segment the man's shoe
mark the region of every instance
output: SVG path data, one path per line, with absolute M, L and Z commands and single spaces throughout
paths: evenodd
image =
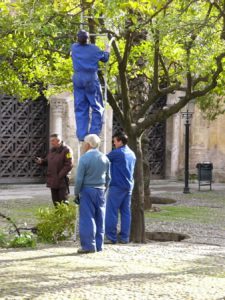
M 104 243 L 105 244 L 115 244 L 117 243 L 107 238 L 105 238 Z
M 84 254 L 95 253 L 95 250 L 85 250 L 81 248 L 79 248 L 77 252 L 79 254 Z
M 129 242 L 130 241 L 125 241 L 120 239 L 118 242 L 118 243 L 123 244 L 128 244 Z

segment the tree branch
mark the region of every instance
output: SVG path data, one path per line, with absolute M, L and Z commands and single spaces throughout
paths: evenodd
M 119 64 L 122 62 L 122 57 L 120 53 L 119 49 L 115 41 L 115 39 L 112 43 L 112 47 L 116 56 L 117 60 Z
M 187 96 L 182 98 L 181 99 L 178 103 L 177 103 L 171 106 L 169 109 L 165 110 L 160 110 L 156 113 L 153 115 L 149 115 L 149 117 L 144 119 L 143 121 L 139 123 L 137 127 L 138 135 L 140 135 L 148 128 L 152 126 L 158 122 L 160 122 L 164 121 L 174 114 L 179 112 L 181 108 L 185 106 L 192 98 L 191 99 Z
M 107 93 L 108 103 L 109 103 L 113 110 L 113 111 L 120 122 L 122 124 L 124 124 L 124 116 L 123 112 L 118 105 L 116 100 L 114 96 L 109 89 L 107 89 Z
M 187 54 L 187 70 L 186 74 L 187 88 L 187 94 L 189 95 L 191 94 L 192 86 L 192 78 L 190 68 L 190 55 L 192 43 L 188 43 L 191 45 L 188 45 L 186 50 Z
M 202 82 L 208 82 L 209 78 L 209 76 L 207 75 L 205 76 L 200 76 L 192 80 L 193 88 L 199 83 Z
M 172 115 L 180 111 L 180 109 L 186 105 L 190 100 L 206 95 L 209 91 L 213 90 L 217 85 L 217 80 L 223 69 L 222 61 L 224 57 L 225 59 L 225 52 L 224 52 L 219 55 L 216 58 L 217 69 L 216 70 L 213 74 L 212 78 L 211 83 L 201 90 L 191 92 L 190 94 L 186 92 L 186 96 L 182 97 L 180 97 L 181 100 L 177 103 L 171 106 L 169 109 L 165 110 L 161 110 L 157 112 L 157 113 L 146 118 L 137 124 L 137 130 L 139 135 L 140 135 L 148 128 L 152 126 L 157 122 L 161 122 L 164 121 Z
M 125 113 L 124 117 L 124 121 L 127 126 L 130 126 L 132 122 L 131 117 L 131 111 L 129 95 L 129 91 L 127 79 L 126 70 L 123 69 L 119 63 L 119 74 L 121 85 L 121 92 L 122 100 L 123 110 Z
M 152 92 L 152 91 L 150 92 L 148 100 L 144 103 L 142 107 L 139 111 L 135 116 L 135 119 L 138 120 L 141 118 L 143 118 L 147 112 L 149 107 L 156 101 L 161 97 L 173 92 L 179 89 L 180 87 L 180 83 L 176 83 L 176 84 L 171 85 L 165 88 L 160 89 L 157 93 Z
M 169 73 L 167 69 L 162 56 L 160 52 L 159 55 L 159 60 L 163 70 L 166 77 L 167 84 L 170 85 L 170 80 Z
M 218 9 L 220 13 L 224 18 L 225 16 L 225 11 L 223 11 L 217 2 L 218 1 L 214 1 L 211 5 L 213 5 L 216 9 L 217 7 L 217 11 Z
M 139 23 L 141 24 L 137 27 L 136 27 L 135 31 L 141 29 L 139 28 L 144 27 L 151 22 L 152 22 L 153 18 L 155 18 L 158 14 L 164 10 L 166 10 L 168 7 L 173 1 L 174 0 L 171 0 L 167 1 L 167 3 L 157 11 L 155 12 L 154 13 L 148 20 L 143 23 Z
M 204 89 L 195 91 L 192 92 L 192 98 L 195 98 L 203 96 L 213 89 L 217 86 L 217 80 L 220 74 L 223 70 L 223 68 L 222 61 L 224 57 L 225 59 L 225 52 L 222 53 L 216 57 L 216 63 L 217 67 L 216 71 L 213 72 L 213 70 L 211 71 L 212 75 L 213 73 L 211 83 L 207 85 Z
M 126 39 L 126 43 L 125 45 L 124 54 L 122 60 L 120 64 L 122 69 L 125 71 L 126 69 L 128 60 L 130 53 L 132 45 L 132 34 L 129 30 L 127 33 Z
M 156 30 L 155 35 L 154 55 L 154 65 L 153 80 L 152 89 L 156 92 L 158 91 L 159 87 L 158 81 L 159 77 L 159 32 L 160 31 Z

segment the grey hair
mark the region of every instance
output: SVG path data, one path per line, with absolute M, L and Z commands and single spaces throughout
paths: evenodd
M 90 134 L 88 135 L 84 138 L 84 142 L 88 143 L 91 147 L 92 148 L 94 149 L 99 147 L 101 142 L 100 138 L 95 134 Z

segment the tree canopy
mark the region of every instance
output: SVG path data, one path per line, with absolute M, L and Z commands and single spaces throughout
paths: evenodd
M 22 99 L 39 97 L 40 92 L 48 96 L 66 90 L 72 90 L 71 78 L 72 74 L 72 65 L 70 57 L 70 45 L 76 40 L 76 33 L 80 25 L 80 15 L 82 11 L 95 17 L 94 22 L 95 31 L 105 32 L 116 37 L 110 62 L 110 76 L 109 89 L 112 94 L 117 93 L 120 88 L 116 79 L 119 73 L 118 66 L 123 59 L 123 66 L 131 79 L 144 73 L 151 87 L 151 102 L 159 96 L 159 86 L 168 88 L 160 94 L 166 93 L 181 89 L 192 94 L 192 98 L 198 98 L 202 108 L 209 111 L 211 119 L 223 108 L 223 100 L 215 95 L 224 96 L 224 72 L 222 72 L 224 52 L 224 24 L 225 16 L 224 1 L 183 1 L 177 0 L 149 1 L 141 0 L 137 1 L 103 0 L 76 1 L 39 0 L 11 1 L 7 0 L 0 3 L 0 35 L 1 39 L 0 52 L 0 90 L 5 93 L 15 95 Z M 144 29 L 148 38 L 139 43 L 135 44 L 135 39 Z M 147 104 L 143 106 L 138 116 L 143 117 L 142 112 L 146 110 Z M 101 46 L 103 41 L 97 41 Z M 214 76 L 216 70 L 219 74 Z

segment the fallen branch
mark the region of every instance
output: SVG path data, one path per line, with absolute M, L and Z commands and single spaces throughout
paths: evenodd
M 20 231 L 16 224 L 15 224 L 11 218 L 1 213 L 0 212 L 0 217 L 1 217 L 5 219 L 11 223 L 15 229 L 15 230 L 19 236 L 21 235 Z

